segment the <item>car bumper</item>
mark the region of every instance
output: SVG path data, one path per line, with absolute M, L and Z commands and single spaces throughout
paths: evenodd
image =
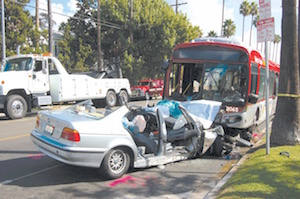
M 73 147 L 62 144 L 47 137 L 38 133 L 36 130 L 33 130 L 31 134 L 31 138 L 33 142 L 41 152 L 52 158 L 64 163 L 72 165 L 80 166 L 89 167 L 99 168 L 103 159 L 104 158 L 107 151 L 107 149 L 97 148 L 96 150 L 95 148 L 91 149 L 89 148 Z
M 135 89 L 137 90 L 132 90 L 131 93 L 130 97 L 133 98 L 145 97 L 145 93 L 140 89 Z

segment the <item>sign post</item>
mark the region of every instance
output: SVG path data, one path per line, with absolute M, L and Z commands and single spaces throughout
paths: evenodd
M 271 0 L 259 0 L 259 13 L 261 18 L 262 19 L 257 22 L 257 41 L 260 42 L 265 42 L 265 65 L 266 72 L 265 85 L 266 95 L 265 97 L 266 101 L 265 105 L 266 109 L 266 154 L 269 154 L 270 148 L 270 140 L 269 119 L 270 121 L 269 114 L 269 71 L 268 50 L 268 41 L 274 41 L 275 37 L 274 28 L 274 18 L 271 18 Z

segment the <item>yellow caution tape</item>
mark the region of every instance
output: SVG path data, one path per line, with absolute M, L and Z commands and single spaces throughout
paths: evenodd
M 290 94 L 278 93 L 278 96 L 281 97 L 289 97 L 296 98 L 300 98 L 300 95 L 296 94 Z

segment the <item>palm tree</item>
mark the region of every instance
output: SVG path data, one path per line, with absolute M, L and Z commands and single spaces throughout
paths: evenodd
M 283 0 L 282 3 L 283 12 L 282 13 L 282 28 L 281 57 L 280 64 L 281 66 L 279 80 L 279 97 L 277 103 L 277 107 L 275 117 L 272 124 L 271 146 L 290 145 L 300 144 L 300 109 L 299 88 L 299 65 L 298 54 L 297 31 L 297 14 L 296 10 L 297 4 L 296 0 L 291 0 L 287 1 Z
M 234 35 L 236 31 L 236 27 L 234 23 L 231 19 L 226 19 L 228 20 L 225 20 L 223 27 L 223 36 L 226 37 L 230 37 Z
M 247 0 L 244 0 L 240 6 L 240 14 L 244 15 L 243 16 L 243 21 L 242 36 L 242 41 L 244 41 L 244 29 L 245 17 L 250 14 L 251 7 L 250 6 L 250 5 Z
M 258 14 L 254 17 L 252 25 L 256 28 L 257 28 L 257 23 L 259 20 L 259 15 Z M 256 44 L 256 49 L 258 49 L 258 41 Z M 251 33 L 252 33 L 252 32 L 251 31 Z
M 207 37 L 217 37 L 217 33 L 215 31 L 211 30 L 208 34 Z
M 274 61 L 278 60 L 277 59 L 278 50 L 278 46 L 281 40 L 281 39 L 280 35 L 275 34 L 274 44 L 273 53 Z M 274 55 L 274 50 L 276 47 L 276 51 Z
M 252 28 L 254 20 L 254 18 L 258 13 L 258 7 L 256 3 L 255 2 L 251 2 L 250 8 L 251 7 L 250 13 L 252 17 L 251 21 L 250 34 L 249 46 L 251 46 L 251 40 L 252 32 Z

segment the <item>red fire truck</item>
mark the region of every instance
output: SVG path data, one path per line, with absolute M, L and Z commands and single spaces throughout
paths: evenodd
M 143 98 L 148 100 L 154 97 L 162 96 L 163 94 L 163 90 L 164 80 L 160 79 L 144 79 L 138 81 L 138 85 L 131 87 L 131 97 L 132 99 L 136 99 Z

